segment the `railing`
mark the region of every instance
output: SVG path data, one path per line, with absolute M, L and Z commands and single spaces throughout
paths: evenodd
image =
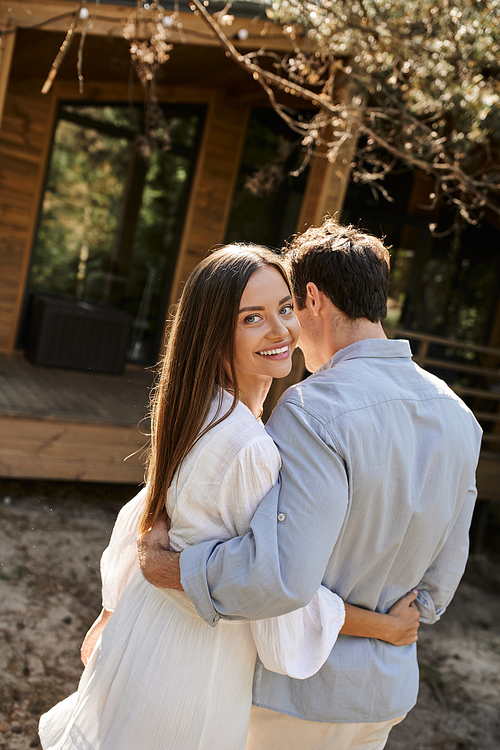
M 390 332 L 392 337 L 407 339 L 420 342 L 414 356 L 414 361 L 424 369 L 437 368 L 456 372 L 463 375 L 479 377 L 488 383 L 488 387 L 465 386 L 460 384 L 450 384 L 451 388 L 461 397 L 474 399 L 470 407 L 478 421 L 482 424 L 486 422 L 493 424 L 500 423 L 500 416 L 498 409 L 500 402 L 500 349 L 482 345 L 478 345 L 411 331 L 396 329 Z M 485 364 L 469 364 L 455 361 L 444 357 L 440 358 L 428 354 L 429 346 L 434 343 L 446 347 L 468 351 L 486 360 Z M 492 432 L 485 432 L 483 436 L 483 445 L 489 444 L 491 446 L 500 444 L 500 429 L 497 433 L 494 427 Z M 496 402 L 494 412 L 484 411 L 484 405 L 477 408 L 474 402 L 478 399 Z M 489 387 L 491 382 L 498 382 L 498 390 Z

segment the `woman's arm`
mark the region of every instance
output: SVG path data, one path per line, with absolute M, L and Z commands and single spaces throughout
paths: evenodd
M 100 614 L 87 633 L 81 647 L 81 659 L 85 667 L 86 666 L 91 655 L 99 638 L 106 626 L 113 613 L 103 608 Z
M 373 638 L 386 641 L 394 645 L 406 645 L 414 643 L 419 639 L 417 633 L 419 626 L 419 613 L 414 602 L 418 592 L 414 590 L 403 597 L 392 606 L 385 615 L 350 605 L 345 603 L 346 615 L 345 622 L 340 632 L 345 635 Z

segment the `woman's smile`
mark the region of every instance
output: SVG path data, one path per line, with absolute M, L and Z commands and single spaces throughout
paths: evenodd
M 289 342 L 281 346 L 271 348 L 263 350 L 257 352 L 258 355 L 263 356 L 270 358 L 277 359 L 285 359 L 291 355 Z

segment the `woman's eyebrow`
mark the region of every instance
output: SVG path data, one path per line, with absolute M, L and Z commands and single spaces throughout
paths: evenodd
M 264 309 L 264 307 L 260 306 L 251 306 L 249 307 L 245 307 L 240 309 L 239 312 L 240 313 L 257 310 L 258 311 L 263 311 Z
M 239 310 L 239 314 L 244 312 L 253 311 L 263 311 L 265 308 L 261 306 L 250 306 L 248 307 L 244 307 Z M 287 296 L 280 300 L 278 304 L 281 305 L 288 300 L 291 299 L 291 294 L 288 294 Z

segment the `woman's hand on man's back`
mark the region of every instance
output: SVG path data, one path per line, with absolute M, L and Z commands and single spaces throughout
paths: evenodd
M 393 619 L 390 623 L 392 632 L 388 633 L 388 637 L 384 639 L 395 645 L 408 645 L 418 641 L 418 629 L 420 624 L 419 620 L 420 614 L 414 602 L 418 593 L 415 589 L 399 600 L 387 611 L 387 615 Z

